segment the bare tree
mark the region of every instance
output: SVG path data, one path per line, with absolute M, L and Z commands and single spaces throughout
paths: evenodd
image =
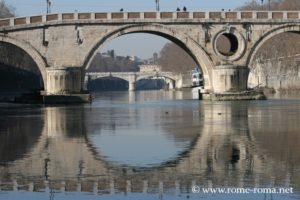
M 3 0 L 1 0 L 0 3 L 0 18 L 6 18 L 15 16 L 15 8 L 11 6 L 7 5 L 7 3 Z
M 161 68 L 165 71 L 184 72 L 194 69 L 197 65 L 190 55 L 185 52 L 182 48 L 173 43 L 167 43 L 162 49 L 160 52 L 160 56 L 158 60 L 158 63 L 163 67 Z
M 159 0 L 155 0 L 156 6 L 156 11 L 160 11 L 160 4 Z

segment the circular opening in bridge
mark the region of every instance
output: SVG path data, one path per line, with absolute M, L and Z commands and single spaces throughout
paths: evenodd
M 223 33 L 217 38 L 216 45 L 217 51 L 224 56 L 228 56 L 227 57 L 234 55 L 238 50 L 239 45 L 238 40 L 238 39 L 234 34 L 230 33 Z

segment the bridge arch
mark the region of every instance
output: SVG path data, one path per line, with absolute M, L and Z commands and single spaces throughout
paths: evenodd
M 165 75 L 161 75 L 157 74 L 159 75 L 148 75 L 138 76 L 136 80 L 136 82 L 140 81 L 141 80 L 146 79 L 157 78 L 155 77 L 159 78 L 163 78 L 168 79 L 173 81 L 177 81 L 176 80 L 174 77 L 170 77 Z
M 280 33 L 295 32 L 299 32 L 300 34 L 300 27 L 295 25 L 284 25 L 273 29 L 269 31 L 259 38 L 259 40 L 253 45 L 249 54 L 247 58 L 247 62 L 246 63 L 249 68 L 253 64 L 255 56 L 261 47 L 270 39 L 277 35 L 282 34 Z
M 7 43 L 16 46 L 16 47 L 21 49 L 31 57 L 32 59 L 36 64 L 42 76 L 43 84 L 44 84 L 44 88 L 46 88 L 47 81 L 46 80 L 46 71 L 47 65 L 43 58 L 37 50 L 29 44 L 28 43 L 10 36 L 0 34 L 0 44 L 3 43 Z
M 96 77 L 91 79 L 91 81 L 102 79 L 107 78 L 111 78 L 109 77 L 114 78 L 115 78 L 123 80 L 129 82 L 128 78 L 124 77 L 125 76 L 120 76 L 112 74 L 113 75 L 107 74 L 109 75 L 101 76 L 96 76 Z
M 150 24 L 148 25 L 127 25 L 120 28 L 114 30 L 108 33 L 104 36 L 101 36 L 99 40 L 95 44 L 92 49 L 88 53 L 84 62 L 85 69 L 89 68 L 92 60 L 96 53 L 97 49 L 105 43 L 113 39 L 126 34 L 137 33 L 148 33 L 160 36 L 170 40 L 179 46 L 188 53 L 201 68 L 203 73 L 204 79 L 205 88 L 209 90 L 212 89 L 212 73 L 213 65 L 210 57 L 200 45 L 189 36 L 179 31 L 174 30 L 170 28 L 160 24 Z

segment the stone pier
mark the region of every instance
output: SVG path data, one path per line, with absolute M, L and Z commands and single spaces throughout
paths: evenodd
M 136 89 L 136 76 L 134 73 L 133 75 L 129 75 L 128 80 L 128 90 L 131 91 L 135 91 Z
M 261 100 L 266 98 L 262 93 L 255 91 L 248 91 L 247 87 L 249 72 L 249 68 L 245 66 L 223 65 L 219 66 L 216 66 L 213 72 L 213 77 L 214 93 L 210 94 L 208 98 L 212 100 L 221 100 L 219 101 L 228 100 Z
M 73 68 L 69 67 L 67 68 L 52 68 L 47 70 L 46 81 L 47 81 L 45 93 L 43 95 L 43 99 L 44 103 L 75 103 L 90 102 L 90 95 L 83 92 L 82 87 L 82 78 L 83 74 L 81 68 Z
M 214 93 L 235 92 L 240 91 L 247 90 L 247 83 L 249 71 L 250 70 L 246 67 L 242 66 L 224 65 L 220 65 L 222 66 L 216 66 L 214 70 L 213 71 L 213 77 Z

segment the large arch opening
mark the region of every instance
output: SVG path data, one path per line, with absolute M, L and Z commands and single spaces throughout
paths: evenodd
M 44 89 L 44 72 L 40 68 L 36 62 L 32 57 L 32 53 L 28 52 L 21 47 L 16 44 L 17 42 L 11 39 L 7 41 L 4 40 L 0 41 L 0 55 L 1 53 L 0 62 L 0 92 L 1 100 L 5 100 L 13 99 L 23 94 L 37 94 Z
M 116 39 L 124 37 L 132 36 L 132 35 L 136 36 L 139 34 L 145 34 L 163 38 L 168 40 L 168 45 L 166 42 L 166 49 L 175 47 L 178 48 L 191 59 L 195 66 L 190 66 L 190 72 L 193 67 L 199 67 L 201 72 L 203 73 L 204 81 L 204 85 L 206 89 L 211 89 L 211 80 L 210 80 L 212 68 L 212 63 L 209 57 L 201 47 L 193 40 L 186 35 L 182 33 L 178 33 L 175 31 L 165 27 L 162 25 L 149 25 L 143 26 L 139 25 L 137 26 L 130 26 L 126 26 L 121 28 L 117 28 L 106 35 L 101 37 L 99 41 L 98 41 L 87 55 L 86 57 L 84 66 L 85 66 L 87 72 L 91 72 L 94 67 L 95 62 L 95 58 L 100 56 L 105 57 L 117 58 L 116 51 L 113 49 L 107 49 L 103 52 L 99 52 L 99 49 Z M 123 56 L 131 61 L 135 59 L 140 61 L 141 59 L 135 56 L 135 52 L 128 52 L 128 55 Z M 160 59 L 160 54 L 165 52 L 153 52 L 153 55 L 147 60 L 155 61 L 155 58 L 158 56 L 159 61 L 164 62 L 164 59 Z M 139 68 L 136 67 L 131 70 L 138 72 Z M 172 68 L 166 65 L 165 69 Z M 174 56 L 174 60 L 176 60 L 176 56 Z M 154 64 L 150 62 L 146 64 Z M 144 49 L 148 47 L 145 45 Z M 139 50 L 143 52 L 143 49 Z M 145 64 L 144 62 L 139 64 Z M 192 76 L 190 74 L 186 76 Z M 119 59 L 123 59 L 119 57 Z
M 248 59 L 248 64 L 250 71 L 248 81 L 248 88 L 265 88 L 269 91 L 273 92 L 280 91 L 289 93 L 291 91 L 300 91 L 300 46 L 296 41 L 300 40 L 299 27 L 287 26 L 289 27 L 284 26 L 274 30 L 272 30 L 259 40 L 254 47 Z

